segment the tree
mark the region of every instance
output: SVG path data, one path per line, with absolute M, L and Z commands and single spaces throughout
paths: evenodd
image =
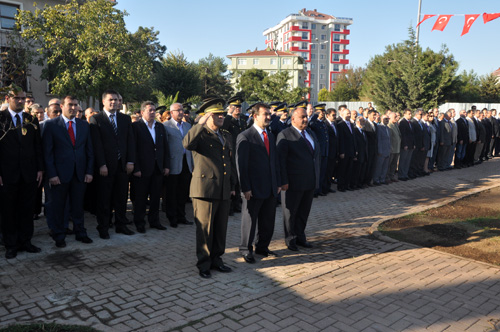
M 480 81 L 478 75 L 472 70 L 468 72 L 464 70 L 461 74 L 458 75 L 453 86 L 453 90 L 449 97 L 449 101 L 464 102 L 476 102 L 480 100 Z
M 240 91 L 242 95 L 245 100 L 256 101 L 260 99 L 260 92 L 262 88 L 262 84 L 264 80 L 268 75 L 265 71 L 260 69 L 253 68 L 242 72 L 236 71 L 233 75 L 237 76 L 236 83 L 236 88 Z
M 155 88 L 159 89 L 165 95 L 172 95 L 179 91 L 179 100 L 185 100 L 192 96 L 201 95 L 201 81 L 198 69 L 196 64 L 188 62 L 186 58 L 182 52 L 170 53 L 159 62 L 155 64 Z
M 498 77 L 492 74 L 488 74 L 490 75 L 485 75 L 480 78 L 480 92 L 481 102 L 494 103 L 500 102 L 500 86 L 498 82 Z
M 0 92 L 6 92 L 11 84 L 21 87 L 26 92 L 26 78 L 29 71 L 28 65 L 31 60 L 30 52 L 28 52 L 28 47 L 20 37 L 20 35 L 15 31 L 10 33 L 4 34 L 5 42 L 1 44 L 7 45 L 1 48 L 0 55 Z
M 165 51 L 157 41 L 157 34 L 151 29 L 141 28 L 134 34 L 129 33 L 125 26 L 124 17 L 125 13 L 115 8 L 112 2 L 104 0 L 86 1 L 81 4 L 74 0 L 67 3 L 50 6 L 45 6 L 43 10 L 38 8 L 33 12 L 21 9 L 17 17 L 16 26 L 24 40 L 30 43 L 33 47 L 36 63 L 43 66 L 42 78 L 49 80 L 51 93 L 56 95 L 73 94 L 83 100 L 90 101 L 90 97 L 99 100 L 99 95 L 107 88 L 112 87 L 122 92 L 124 99 L 131 95 L 133 87 L 145 84 L 150 80 L 152 73 L 152 58 Z
M 438 54 L 428 48 L 424 51 L 414 43 L 414 33 L 410 28 L 410 38 L 404 42 L 387 46 L 384 54 L 373 57 L 368 64 L 363 83 L 363 92 L 365 96 L 371 99 L 382 108 L 387 109 L 402 110 L 406 108 L 414 109 L 421 107 L 426 109 L 440 105 L 450 93 L 454 83 L 458 64 L 444 46 Z
M 202 84 L 202 91 L 203 97 L 214 95 L 226 99 L 229 97 L 232 91 L 229 80 L 230 75 L 227 71 L 227 65 L 222 57 L 217 57 L 210 53 L 209 56 L 199 60 L 197 65 L 199 74 Z
M 325 88 L 324 88 L 320 90 L 318 94 L 318 101 L 331 101 L 330 96 L 330 92 Z

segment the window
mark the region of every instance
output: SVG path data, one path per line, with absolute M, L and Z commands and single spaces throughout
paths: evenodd
M 321 80 L 324 79 L 324 74 L 320 74 L 320 78 Z
M 320 69 L 325 69 L 325 65 L 324 64 L 320 64 Z
M 315 79 L 315 74 L 311 74 L 311 78 L 312 80 Z
M 276 65 L 277 63 L 277 59 L 271 59 L 270 62 L 271 65 Z
M 283 60 L 283 64 L 286 65 L 290 65 L 291 63 L 291 59 L 287 58 L 284 58 Z
M 316 59 L 316 54 L 312 53 L 314 54 L 311 54 L 311 59 Z
M 246 59 L 238 59 L 238 65 L 246 65 L 247 63 Z
M 333 71 L 338 72 L 339 72 L 339 65 L 338 64 L 334 64 L 333 67 Z
M 308 23 L 307 22 L 303 22 L 302 25 L 302 29 L 308 29 Z
M 340 24 L 335 24 L 334 27 L 334 31 L 338 32 L 341 31 L 341 27 Z
M 322 26 L 323 31 L 326 27 L 326 25 L 322 25 Z
M 253 65 L 259 65 L 259 59 L 253 59 Z
M 14 28 L 15 22 L 15 16 L 19 7 L 18 5 L 7 4 L 5 3 L 0 3 L 0 16 L 1 28 L 4 29 L 11 30 Z
M 302 32 L 302 39 L 308 39 L 308 32 Z
M 311 44 L 311 50 L 315 50 L 316 49 L 316 45 L 315 44 Z
M 326 40 L 326 35 L 324 34 L 321 35 L 321 40 Z
M 326 45 L 324 44 L 322 44 L 321 47 L 321 49 L 326 49 Z
M 333 47 L 334 47 L 333 51 L 336 52 L 340 52 L 340 45 L 336 44 L 334 44 Z
M 307 45 L 309 44 L 305 42 L 302 42 L 301 47 L 302 49 L 306 49 L 309 47 Z
M 315 40 L 316 39 L 316 35 L 314 34 L 312 34 L 311 37 L 312 40 Z
M 334 34 L 334 40 L 335 42 L 339 42 L 340 40 L 340 35 L 336 34 Z
M 316 29 L 316 24 L 312 23 L 311 25 L 311 29 Z
M 320 84 L 320 90 L 324 88 L 326 86 L 324 84 Z
M 332 74 L 331 80 L 334 81 L 336 81 L 337 77 L 337 74 Z
M 338 54 L 334 54 L 333 57 L 333 61 L 337 62 L 341 59 L 339 59 L 339 55 Z
M 307 60 L 308 58 L 308 53 L 306 52 L 302 52 L 301 56 L 305 59 Z
M 316 65 L 315 67 L 315 64 L 311 64 L 311 69 L 315 69 Z
M 324 54 L 320 54 L 320 59 L 324 59 Z

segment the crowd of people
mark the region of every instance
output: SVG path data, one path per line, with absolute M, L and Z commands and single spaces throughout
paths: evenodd
M 255 103 L 242 113 L 243 99 L 238 94 L 226 101 L 216 97 L 205 99 L 192 118 L 190 104 L 173 103 L 168 110 L 149 101 L 142 104 L 141 109 L 130 116 L 122 112 L 122 98 L 118 92 L 109 89 L 102 94 L 102 112 L 89 108 L 83 111 L 77 98 L 73 96 L 50 100 L 46 110 L 19 88 L 14 88 L 6 95 L 6 102 L 0 112 L 0 165 L 1 227 L 7 260 L 16 257 L 18 252 L 38 253 L 41 249 L 32 244 L 33 220 L 38 218 L 43 208 L 49 230 L 56 247 L 65 248 L 67 235 L 74 234 L 76 240 L 86 244 L 92 243 L 84 224 L 84 210 L 96 215 L 98 236 L 104 240 L 110 239 L 110 228 L 122 234 L 146 233 L 146 226 L 161 231 L 167 229 L 160 221 L 160 211 L 164 212 L 172 228 L 194 224 L 186 216 L 186 203 L 192 200 L 196 237 L 197 266 L 201 277 L 210 278 L 212 268 L 221 272 L 232 271 L 221 258 L 225 250 L 228 216 L 241 212 L 241 241 L 239 249 L 245 262 L 256 263 L 254 255 L 278 256 L 268 248 L 274 232 L 276 207 L 281 204 L 287 249 L 293 251 L 314 246 L 307 239 L 305 231 L 313 199 L 337 191 L 342 192 L 414 179 L 434 172 L 473 166 L 500 154 L 500 133 L 496 110 L 460 110 L 458 118 L 453 108 L 442 114 L 437 109 L 396 112 L 389 110 L 381 114 L 372 107 L 349 110 L 346 105 L 327 109 L 325 104 L 313 105 L 304 100 L 292 106 L 282 102 Z M 133 221 L 127 220 L 126 211 L 129 197 L 133 206 Z

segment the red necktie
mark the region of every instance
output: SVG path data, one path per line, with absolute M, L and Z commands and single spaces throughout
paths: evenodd
M 75 146 L 75 137 L 73 128 L 72 123 L 74 122 L 70 121 L 69 122 L 68 129 L 68 133 L 73 146 Z
M 267 151 L 268 156 L 270 153 L 269 141 L 268 136 L 265 130 L 263 132 L 264 143 Z

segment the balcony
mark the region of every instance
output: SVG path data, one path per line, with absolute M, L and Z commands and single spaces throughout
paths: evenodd
M 292 31 L 299 31 L 300 30 L 300 26 L 292 25 L 290 29 Z
M 342 44 L 347 45 L 351 42 L 350 41 L 346 39 L 342 39 L 337 41 L 332 41 L 332 43 L 337 44 Z
M 349 54 L 349 50 L 347 49 L 343 49 L 345 50 L 337 51 L 332 51 L 332 54 Z
M 331 62 L 335 64 L 349 64 L 349 60 L 347 59 L 337 59 L 339 60 L 332 59 L 332 61 Z
M 288 41 L 303 41 L 308 39 L 302 39 L 302 36 L 293 36 L 289 37 Z

